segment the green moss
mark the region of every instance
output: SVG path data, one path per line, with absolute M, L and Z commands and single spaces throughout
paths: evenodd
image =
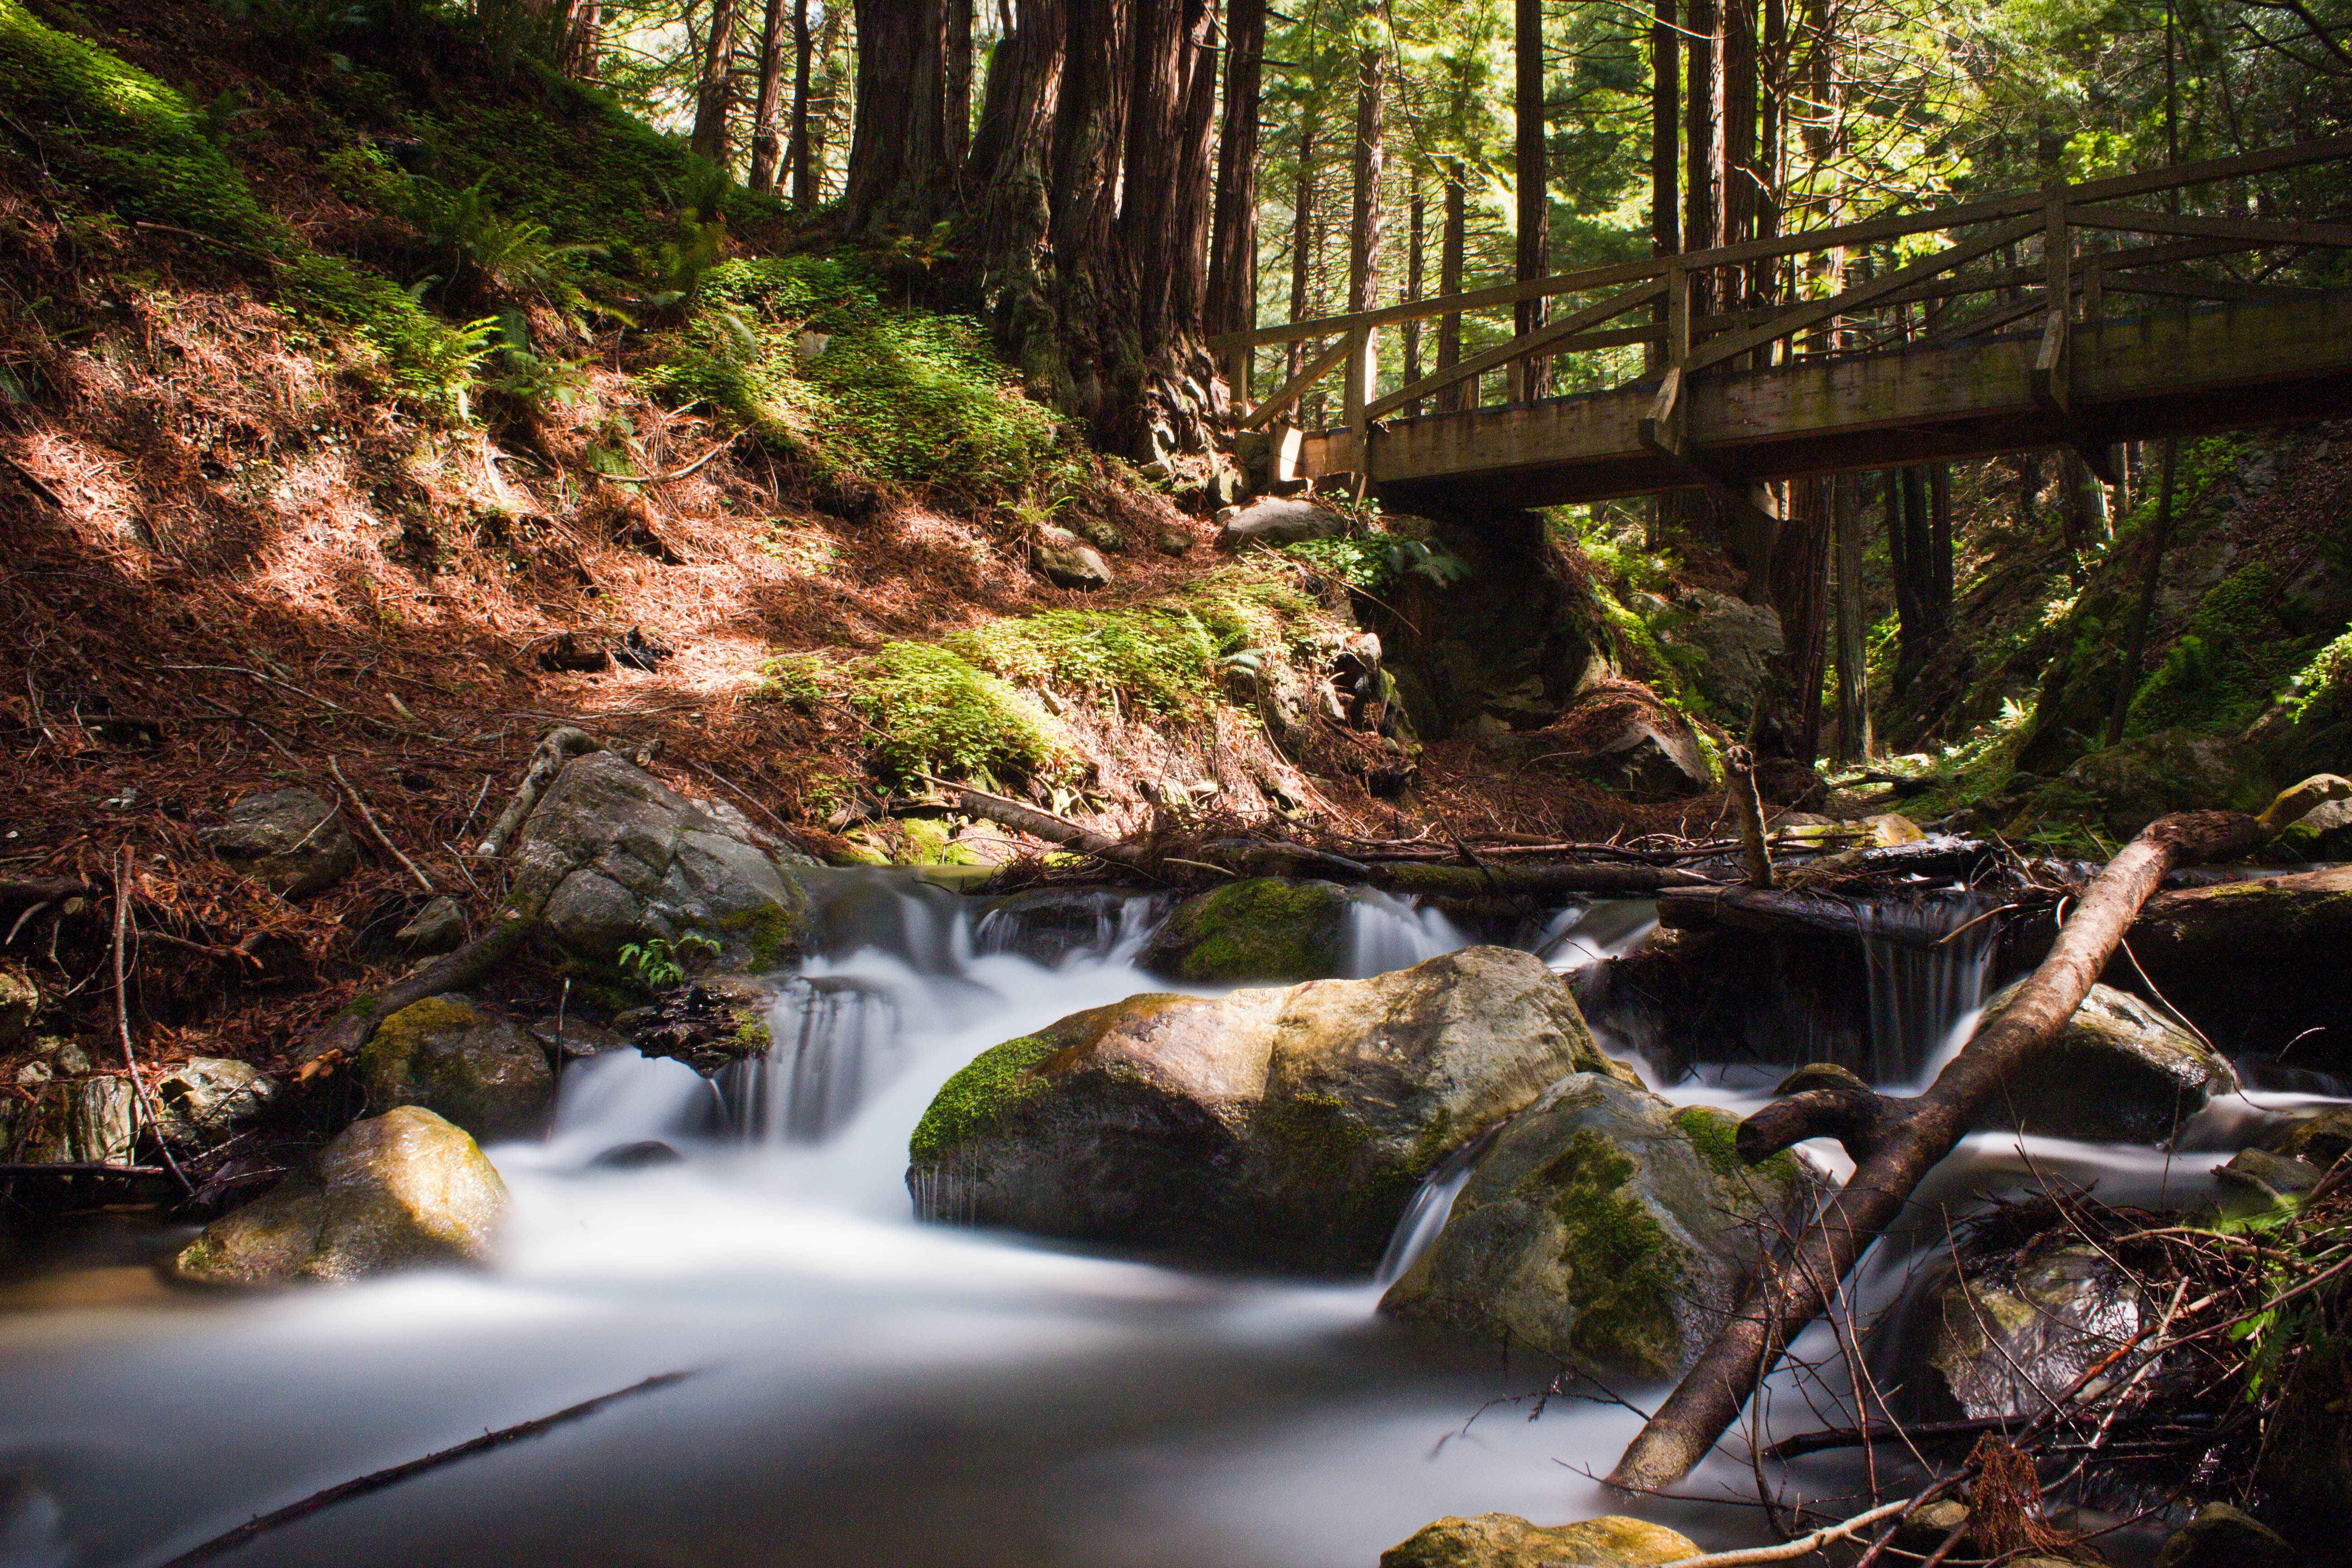
M 1180 604 L 1108 610 L 1053 610 L 1024 617 L 1003 619 L 950 638 L 947 643 L 980 668 L 1024 684 L 1097 693 L 1120 692 L 1146 709 L 1166 715 L 1197 717 L 1216 699 L 1212 666 L 1220 650 L 1202 621 L 1188 605 Z
M 990 1048 L 950 1078 L 937 1094 L 914 1130 L 908 1144 L 909 1159 L 916 1164 L 935 1163 L 961 1145 L 986 1132 L 1010 1109 L 1045 1088 L 1045 1079 L 1034 1070 L 1063 1047 L 1052 1033 L 1014 1038 Z
M 2352 709 L 2352 629 L 2326 644 L 2289 682 L 2289 711 L 2299 724 L 2332 718 Z
M 1292 883 L 1267 878 L 1244 880 L 1214 889 L 1181 906 L 1153 940 L 1146 962 L 1179 978 L 1202 984 L 1253 980 L 1294 982 L 1330 976 L 1342 967 L 1347 904 L 1344 893 L 1329 883 Z
M 766 1025 L 756 1022 L 746 1022 L 738 1028 L 736 1037 L 749 1054 L 765 1053 L 772 1045 L 772 1032 Z
M 1741 1159 L 1737 1149 L 1738 1118 L 1717 1107 L 1689 1106 L 1675 1113 L 1672 1120 L 1719 1177 L 1743 1186 L 1760 1174 L 1778 1184 L 1790 1187 L 1801 1180 L 1801 1172 L 1794 1154 L 1785 1150 L 1751 1167 Z
M 1634 1365 L 1667 1373 L 1679 1359 L 1679 1342 L 1670 1306 L 1679 1284 L 1680 1250 L 1626 1186 L 1637 1171 L 1633 1160 L 1589 1128 L 1577 1132 L 1561 1152 L 1520 1181 L 1516 1196 L 1549 1204 L 1562 1230 L 1561 1264 L 1574 1279 L 1581 1310 L 1569 1335 L 1571 1349 L 1603 1364 Z
M 1009 683 L 978 670 L 955 650 L 937 645 L 891 641 L 873 656 L 848 668 L 850 703 L 879 731 L 874 755 L 888 770 L 902 776 L 920 772 L 966 776 L 1052 777 L 1063 772 L 1067 759 L 1049 732 L 1045 717 Z
M 2311 641 L 2294 626 L 2285 571 L 2276 563 L 2260 560 L 2231 574 L 2205 595 L 2170 651 L 2134 693 L 2129 710 L 2127 733 L 2137 735 L 2175 728 L 2241 731 L 2269 707 L 2274 688 L 2300 665 Z
M 746 938 L 750 966 L 754 973 L 777 970 L 799 953 L 803 921 L 793 910 L 771 903 L 725 924 L 727 933 Z

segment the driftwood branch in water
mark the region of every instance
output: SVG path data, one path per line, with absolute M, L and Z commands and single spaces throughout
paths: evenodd
M 1790 1344 L 1823 1310 L 1866 1248 L 1897 1217 L 1923 1176 L 1952 1150 L 2012 1072 L 2062 1033 L 2147 898 L 2171 867 L 2242 855 L 2263 842 L 2268 831 L 2249 816 L 2203 811 L 2158 818 L 2107 864 L 2067 919 L 2048 957 L 1920 1097 L 1901 1100 L 1861 1091 L 1812 1091 L 1774 1103 L 1746 1120 L 1738 1134 L 1738 1152 L 1752 1163 L 1813 1135 L 1853 1136 L 1859 1168 L 1797 1241 L 1793 1257 L 1759 1276 L 1724 1328 L 1625 1451 L 1609 1479 L 1629 1489 L 1661 1489 L 1686 1475 L 1730 1427 L 1764 1374 L 1773 1347 Z
M 376 1491 L 464 1458 L 536 1436 L 557 1426 L 587 1416 L 619 1400 L 672 1385 L 697 1374 L 689 1370 L 656 1375 L 629 1386 L 580 1403 L 548 1415 L 495 1431 L 407 1462 L 354 1479 L 314 1493 L 296 1502 L 251 1520 L 170 1559 L 160 1568 L 179 1568 L 208 1562 L 236 1550 L 264 1533 L 347 1500 Z
M 1546 866 L 1437 866 L 1415 862 L 1368 864 L 1297 844 L 1249 839 L 1222 839 L 1184 846 L 1181 857 L 1157 855 L 1147 843 L 1109 837 L 1018 802 L 961 785 L 958 797 L 959 810 L 1050 843 L 1149 874 L 1163 865 L 1184 864 L 1255 876 L 1311 876 L 1351 883 L 1367 883 L 1394 891 L 1465 898 L 1575 893 L 1643 894 L 1666 888 L 1710 886 L 1707 879 L 1679 868 L 1616 863 Z

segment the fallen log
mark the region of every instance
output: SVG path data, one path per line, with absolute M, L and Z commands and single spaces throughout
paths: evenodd
M 602 744 L 580 729 L 564 726 L 550 731 L 536 747 L 512 800 L 475 851 L 479 858 L 493 858 L 500 854 L 525 821 L 542 793 L 572 757 L 602 750 Z
M 1620 896 L 1642 896 L 1669 889 L 1713 888 L 1714 884 L 1704 875 L 1680 868 L 1608 863 L 1532 866 L 1493 866 L 1486 868 L 1418 864 L 1394 864 L 1374 868 L 1371 883 L 1390 891 L 1466 898 L 1483 895 L 1529 896 L 1589 893 Z
M 2083 895 L 2044 961 L 1921 1096 L 1897 1099 L 1861 1088 L 1811 1089 L 1775 1102 L 1745 1120 L 1735 1139 L 1740 1159 L 1753 1164 L 1812 1136 L 1835 1136 L 1857 1163 L 1856 1173 L 1827 1203 L 1780 1266 L 1760 1272 L 1723 1329 L 1625 1451 L 1608 1479 L 1630 1490 L 1659 1490 L 1688 1474 L 1732 1425 L 1763 1377 L 1776 1348 L 1787 1345 L 1821 1313 L 1866 1249 L 1901 1213 L 1916 1185 L 1958 1142 L 2011 1075 L 2063 1032 L 2148 897 L 2173 866 L 2242 855 L 2263 841 L 2271 831 L 2250 816 L 2200 811 L 2159 818 L 2117 854 Z

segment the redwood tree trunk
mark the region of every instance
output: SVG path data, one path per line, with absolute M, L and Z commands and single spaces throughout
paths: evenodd
M 696 116 L 691 137 L 692 151 L 722 167 L 729 157 L 729 118 L 731 96 L 730 72 L 735 32 L 737 0 L 713 0 L 705 41 L 704 58 L 698 86 Z
M 1416 160 L 1410 168 L 1405 279 L 1402 299 L 1408 303 L 1422 300 L 1424 282 L 1425 205 L 1422 166 Z M 1423 322 L 1418 318 L 1402 324 L 1402 381 L 1410 385 L 1423 375 L 1422 349 Z M 1406 408 L 1407 416 L 1419 416 L 1421 405 L 1418 400 Z
M 1542 0 L 1517 0 L 1515 57 L 1515 175 L 1517 196 L 1516 278 L 1522 282 L 1539 278 L 1548 271 L 1549 249 Z M 1516 367 L 1521 397 L 1529 402 L 1546 395 L 1549 389 L 1549 361 L 1537 358 L 1519 362 Z M 1546 301 L 1538 299 L 1519 301 L 1515 308 L 1515 329 L 1521 336 L 1541 328 L 1547 318 Z
M 781 101 L 783 24 L 786 0 L 768 0 L 761 39 L 758 85 L 751 139 L 751 155 L 748 184 L 753 192 L 766 193 L 773 189 L 780 152 L 776 122 Z
M 1240 331 L 1255 324 L 1257 232 L 1255 212 L 1262 105 L 1262 70 L 1266 26 L 1266 0 L 1232 0 L 1228 9 L 1227 67 L 1224 104 L 1219 139 L 1217 182 L 1205 318 L 1212 333 Z
M 1312 243 L 1315 233 L 1314 215 L 1317 197 L 1317 167 L 1315 160 L 1319 126 L 1319 102 L 1311 99 L 1302 110 L 1299 122 L 1294 196 L 1288 320 L 1294 323 L 1307 319 L 1309 307 L 1308 290 L 1312 274 Z M 1297 374 L 1303 347 L 1297 339 L 1286 344 L 1286 378 Z
M 856 0 L 857 78 L 843 217 L 845 232 L 854 235 L 926 232 L 943 214 L 947 172 L 944 114 L 944 43 L 941 0 Z
M 814 176 L 814 147 L 811 131 L 811 84 L 814 41 L 808 20 L 808 0 L 794 0 L 793 33 L 794 46 L 794 72 L 789 156 L 793 209 L 804 213 L 814 209 L 818 200 Z
M 1716 247 L 1722 178 L 1716 94 L 1717 0 L 1687 0 L 1685 30 L 1686 87 L 1685 101 L 1685 163 L 1683 247 L 1686 253 Z M 1712 298 L 1707 279 L 1694 279 L 1693 311 L 1704 311 Z
M 1652 133 L 1650 156 L 1652 241 L 1654 256 L 1674 255 L 1682 249 L 1678 212 L 1680 162 L 1678 155 L 1680 48 L 1677 0 L 1655 0 L 1650 41 L 1652 75 Z M 1668 303 L 1662 296 L 1653 306 L 1653 321 L 1662 327 L 1668 320 Z M 1653 343 L 1646 352 L 1653 370 L 1657 370 L 1664 345 Z
M 1466 172 L 1460 159 L 1448 159 L 1446 166 L 1440 254 L 1439 296 L 1458 296 L 1463 290 L 1466 226 Z M 1462 317 L 1458 311 L 1440 317 L 1436 369 L 1448 369 L 1460 362 Z M 1450 412 L 1475 406 L 1475 384 L 1458 381 L 1437 393 L 1438 412 Z
M 960 170 L 969 156 L 971 140 L 972 58 L 972 0 L 945 0 L 944 76 L 944 132 L 945 161 L 949 171 Z

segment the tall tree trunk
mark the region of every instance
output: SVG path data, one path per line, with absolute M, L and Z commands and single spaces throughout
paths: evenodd
M 1301 110 L 1297 147 L 1293 213 L 1290 290 L 1288 320 L 1294 323 L 1308 318 L 1317 191 L 1317 142 L 1320 127 L 1319 103 L 1311 98 Z M 1286 379 L 1299 371 L 1302 345 L 1295 339 L 1286 346 Z
M 1832 497 L 1832 525 L 1836 539 L 1836 625 L 1841 760 L 1851 762 L 1866 759 L 1872 751 L 1867 676 L 1865 664 L 1863 584 L 1864 543 L 1861 513 L 1863 481 L 1860 475 L 1839 476 Z
M 749 188 L 760 194 L 773 190 L 780 150 L 775 121 L 781 105 L 783 25 L 787 0 L 768 0 L 761 38 L 758 85 L 752 128 Z
M 971 91 L 973 56 L 972 0 L 945 0 L 943 99 L 945 160 L 949 171 L 961 170 L 970 153 L 972 103 Z
M 1677 208 L 1680 194 L 1680 160 L 1678 155 L 1680 47 L 1676 0 L 1655 0 L 1650 41 L 1652 126 L 1650 156 L 1652 244 L 1654 256 L 1674 255 L 1681 249 L 1681 228 Z M 1668 319 L 1668 303 L 1663 297 L 1653 304 L 1653 322 L 1663 327 Z M 1646 352 L 1651 370 L 1658 370 L 1664 345 L 1654 342 Z
M 729 158 L 729 121 L 731 94 L 730 67 L 734 45 L 737 0 L 712 0 L 701 69 L 698 85 L 696 114 L 691 138 L 691 149 L 698 155 L 724 167 Z
M 1723 181 L 1716 91 L 1717 15 L 1716 0 L 1687 0 L 1685 30 L 1686 87 L 1685 97 L 1685 201 L 1683 245 L 1685 253 L 1707 250 L 1719 244 L 1717 223 Z M 1713 300 L 1708 279 L 1693 279 L 1692 312 L 1704 313 Z
M 1439 296 L 1452 297 L 1463 292 L 1466 221 L 1466 173 L 1460 159 L 1448 158 L 1445 167 L 1443 228 L 1441 233 Z M 1453 311 L 1440 317 L 1436 367 L 1441 370 L 1452 367 L 1461 361 L 1461 313 Z M 1438 412 L 1451 412 L 1475 406 L 1474 385 L 1458 382 L 1441 390 L 1437 397 Z
M 1516 0 L 1515 58 L 1515 180 L 1517 190 L 1516 279 L 1523 282 L 1542 277 L 1549 269 L 1548 194 L 1544 100 L 1543 0 Z M 1549 361 L 1540 357 L 1519 362 L 1513 367 L 1520 398 L 1531 402 L 1548 395 Z M 1515 331 L 1522 336 L 1541 328 L 1548 317 L 1545 300 L 1519 300 L 1515 309 Z
M 1734 245 L 1751 237 L 1759 186 L 1757 139 L 1758 47 L 1756 19 L 1757 0 L 1718 0 L 1722 42 L 1720 126 L 1723 175 L 1717 245 Z M 1738 308 L 1747 301 L 1735 297 L 1726 297 L 1726 308 Z
M 2163 444 L 2158 485 L 2158 510 L 2148 546 L 2148 557 L 2139 587 L 2105 735 L 2105 744 L 2114 746 L 2123 740 L 2127 724 L 2130 704 L 2138 681 L 2161 578 L 2162 563 L 2174 528 L 2178 449 L 2178 437 L 2168 437 Z
M 814 173 L 814 148 L 811 132 L 812 56 L 814 43 L 808 20 L 808 0 L 794 0 L 793 17 L 794 61 L 793 91 L 789 153 L 793 206 L 796 212 L 811 212 L 818 204 Z
M 1262 105 L 1262 73 L 1268 0 L 1231 0 L 1228 9 L 1227 74 L 1218 151 L 1218 169 L 1206 310 L 1207 329 L 1213 333 L 1241 331 L 1255 324 L 1257 254 L 1256 203 Z
M 1382 236 L 1383 211 L 1381 188 L 1385 164 L 1385 54 L 1380 46 L 1372 43 L 1359 50 L 1349 240 L 1349 285 L 1347 309 L 1350 313 L 1369 311 L 1378 305 L 1379 252 Z
M 845 231 L 852 235 L 926 232 L 942 213 L 947 172 L 943 110 L 944 61 L 941 0 L 856 0 L 857 76 L 843 219 Z
M 1408 228 L 1406 253 L 1406 279 L 1402 297 L 1405 302 L 1417 302 L 1423 297 L 1425 206 L 1423 166 L 1417 159 L 1412 163 L 1409 173 Z M 1418 381 L 1423 375 L 1422 351 L 1423 321 L 1416 318 L 1402 323 L 1402 382 L 1408 384 Z M 1422 405 L 1417 400 L 1406 408 L 1407 416 L 1419 417 Z
M 1759 117 L 1758 154 L 1754 164 L 1758 183 L 1750 226 L 1758 238 L 1778 236 L 1786 188 L 1786 114 L 1790 49 L 1785 0 L 1763 0 L 1763 26 L 1759 52 Z M 1768 258 L 1749 264 L 1748 298 L 1759 303 L 1775 302 L 1781 295 L 1782 268 L 1794 266 L 1791 258 Z M 1769 365 L 1774 346 L 1768 344 L 1759 352 L 1756 363 L 1760 367 Z
M 1895 471 L 1890 482 L 1888 518 L 1898 613 L 1898 658 L 1893 687 L 1898 694 L 1909 685 L 1931 649 L 1934 639 L 1933 600 L 1933 558 L 1926 479 L 1922 466 L 1914 465 Z
M 1062 0 L 1022 0 L 1021 21 L 994 45 L 971 161 L 970 184 L 976 191 L 982 292 L 992 303 L 996 336 L 1013 349 L 1031 394 L 1049 400 L 1073 395 L 1058 344 L 1059 315 L 1048 261 L 1053 217 L 1051 173 L 1068 37 Z

